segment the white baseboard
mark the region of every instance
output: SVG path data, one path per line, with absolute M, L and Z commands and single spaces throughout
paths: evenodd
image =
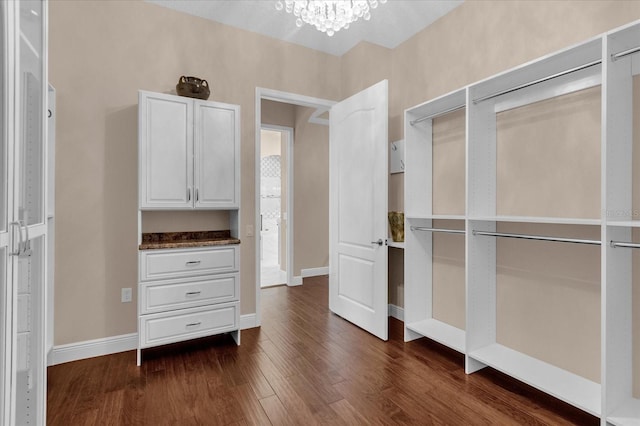
M 312 277 L 317 276 L 328 275 L 329 273 L 329 268 L 327 265 L 326 267 L 322 267 L 303 269 L 301 270 L 301 274 L 302 278 Z
M 240 315 L 240 326 L 241 330 L 257 327 L 256 315 L 257 314 L 253 313 L 251 314 Z
M 396 305 L 390 304 L 388 306 L 388 315 L 401 321 L 404 321 L 404 310 L 403 308 Z
M 48 357 L 48 365 L 50 366 L 89 358 L 117 353 L 137 349 L 138 337 L 137 332 L 123 335 L 74 343 L 56 346 L 53 347 Z M 240 315 L 240 328 L 245 329 L 257 327 L 256 322 L 256 313 Z
M 123 335 L 68 344 L 53 347 L 50 366 L 78 360 L 111 354 L 137 349 L 138 337 L 137 333 L 132 333 Z
M 293 278 L 293 282 L 288 286 L 297 286 L 302 285 L 302 276 L 294 276 Z

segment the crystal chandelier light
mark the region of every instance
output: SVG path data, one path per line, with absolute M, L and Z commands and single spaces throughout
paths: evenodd
M 361 18 L 368 21 L 371 16 L 370 9 L 374 9 L 380 4 L 384 4 L 388 0 L 278 0 L 275 5 L 276 9 L 280 11 L 284 8 L 288 13 L 292 13 L 297 17 L 296 24 L 300 28 L 306 23 L 315 26 L 319 31 L 324 32 L 329 36 L 333 36 L 339 30 L 348 28 L 350 23 L 354 22 Z

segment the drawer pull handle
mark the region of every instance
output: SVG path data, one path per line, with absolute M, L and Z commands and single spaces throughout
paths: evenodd
M 201 325 L 201 322 L 197 322 L 195 323 L 190 323 L 185 326 L 187 327 L 195 327 Z
M 188 266 L 197 265 L 201 263 L 201 261 L 199 260 L 195 261 L 190 261 L 186 262 L 187 267 Z
M 196 296 L 201 294 L 201 291 L 190 291 L 192 292 L 188 292 L 187 291 L 186 296 Z

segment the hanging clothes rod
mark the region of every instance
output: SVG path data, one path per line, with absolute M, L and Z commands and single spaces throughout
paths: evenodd
M 448 109 L 443 111 L 440 111 L 435 113 L 420 117 L 414 120 L 410 121 L 410 125 L 414 125 L 423 121 L 443 115 L 452 112 L 465 108 L 465 104 L 461 105 L 459 105 Z
M 463 234 L 467 231 L 463 230 L 450 229 L 442 228 L 436 228 L 424 227 L 416 226 L 412 226 L 409 228 L 413 231 L 418 231 L 439 232 L 446 233 L 459 234 Z
M 473 235 L 488 236 L 501 237 L 522 239 L 535 240 L 558 242 L 571 243 L 585 244 L 594 245 L 601 245 L 601 241 L 595 240 L 576 239 L 568 238 L 553 237 L 530 235 L 521 234 L 503 233 L 482 231 L 472 230 Z
M 633 48 L 614 54 L 611 55 L 611 57 L 612 61 L 616 61 L 618 59 L 640 51 L 640 46 Z
M 615 241 L 612 240 L 610 243 L 611 247 L 617 248 L 615 247 L 635 248 L 640 248 L 640 244 L 634 243 L 625 242 Z
M 559 77 L 575 72 L 592 67 L 601 63 L 601 60 L 597 60 L 565 71 L 564 71 L 530 82 L 522 84 L 518 86 L 508 89 L 489 95 L 484 96 L 473 100 L 474 104 L 506 94 L 525 88 Z

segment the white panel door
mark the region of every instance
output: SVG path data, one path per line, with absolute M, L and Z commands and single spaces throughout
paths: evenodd
M 141 209 L 166 208 L 189 208 L 193 206 L 193 100 L 169 95 L 145 92 L 139 92 L 139 130 L 140 144 L 139 161 L 141 183 L 139 196 Z
M 388 330 L 387 248 L 386 243 L 387 230 L 388 146 L 388 81 L 383 81 L 333 106 L 330 113 L 330 310 L 381 339 L 387 340 Z
M 45 223 L 46 209 L 46 128 L 47 34 L 45 29 L 47 20 L 47 3 L 40 0 L 22 0 L 13 2 L 3 2 L 0 8 L 2 23 L 2 97 L 1 101 L 2 141 L 0 157 L 0 289 L 0 359 L 2 363 L 0 374 L 0 424 L 8 425 L 45 424 L 46 391 L 45 324 L 47 291 L 45 285 L 47 227 Z
M 10 234 L 9 215 L 10 211 L 9 178 L 12 174 L 11 164 L 8 160 L 11 155 L 13 129 L 11 115 L 12 84 L 11 67 L 9 67 L 9 58 L 12 53 L 9 49 L 10 45 L 9 41 L 12 21 L 9 17 L 14 5 L 7 2 L 0 2 L 0 80 L 2 85 L 0 89 L 0 425 L 9 424 L 11 401 L 12 352 L 13 348 L 12 339 L 12 297 L 10 259 L 9 254 Z
M 239 125 L 239 107 L 230 105 L 195 101 L 195 142 L 194 146 L 195 164 L 195 208 L 237 208 L 239 195 Z

